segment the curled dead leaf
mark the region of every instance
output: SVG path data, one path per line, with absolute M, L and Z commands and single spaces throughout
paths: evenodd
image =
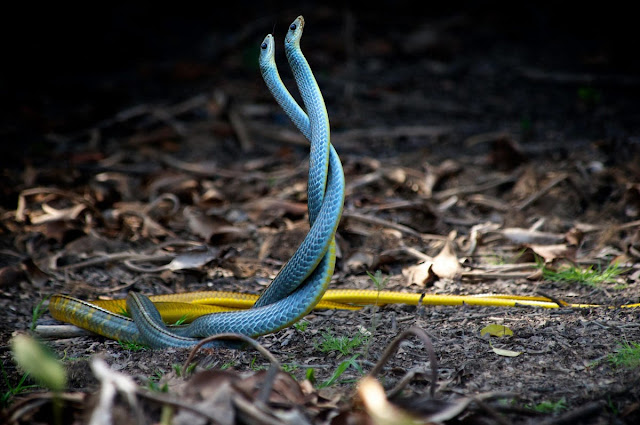
M 187 224 L 191 232 L 199 236 L 209 243 L 218 244 L 223 244 L 246 239 L 250 236 L 250 230 L 233 225 L 223 218 L 218 216 L 205 215 L 202 211 L 191 207 L 186 207 L 183 212 L 184 216 L 187 220 Z
M 543 258 L 546 263 L 548 263 L 558 259 L 566 259 L 575 260 L 576 252 L 576 246 L 568 246 L 565 244 L 541 245 L 530 244 L 525 246 L 529 249 L 536 255 Z
M 415 266 L 412 266 L 404 270 L 403 273 L 409 285 L 415 284 L 421 286 L 425 286 L 438 279 L 458 279 L 462 273 L 462 268 L 454 251 L 453 244 L 450 240 L 447 240 L 440 253 L 431 259 Z
M 451 279 L 455 279 L 459 278 L 462 272 L 462 268 L 454 251 L 453 244 L 450 240 L 447 240 L 443 248 L 437 256 L 433 260 L 433 272 L 440 278 Z

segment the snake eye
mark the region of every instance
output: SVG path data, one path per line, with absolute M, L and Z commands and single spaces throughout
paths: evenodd
M 292 31 L 296 29 L 297 27 L 298 26 L 294 23 L 293 22 L 290 26 L 290 30 L 292 30 Z
M 261 49 L 265 50 L 267 47 L 267 43 L 265 42 L 261 44 Z

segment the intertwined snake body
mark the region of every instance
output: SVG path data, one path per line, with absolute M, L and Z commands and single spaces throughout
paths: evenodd
M 341 217 L 344 200 L 344 176 L 340 160 L 330 143 L 329 122 L 323 98 L 312 72 L 299 46 L 305 20 L 300 16 L 290 25 L 285 41 L 285 51 L 308 114 L 297 104 L 280 79 L 274 60 L 275 49 L 272 35 L 268 35 L 261 44 L 260 65 L 262 75 L 269 89 L 283 109 L 311 143 L 308 191 L 310 230 L 298 249 L 251 309 L 204 315 L 185 326 L 168 327 L 164 323 L 158 311 L 150 299 L 140 293 L 130 293 L 127 298 L 127 308 L 131 319 L 78 299 L 64 295 L 54 295 L 50 301 L 49 308 L 54 317 L 111 338 L 145 344 L 153 348 L 194 346 L 203 338 L 215 334 L 231 332 L 255 337 L 276 331 L 292 324 L 308 313 L 320 301 L 330 282 L 335 266 L 335 234 Z

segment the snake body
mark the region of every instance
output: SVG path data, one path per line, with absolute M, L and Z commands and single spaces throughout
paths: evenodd
M 308 191 L 310 230 L 297 250 L 258 299 L 252 309 L 203 315 L 186 326 L 166 326 L 150 298 L 138 293 L 129 293 L 126 303 L 131 319 L 66 295 L 54 295 L 50 301 L 49 308 L 54 318 L 71 323 L 110 338 L 145 344 L 153 348 L 194 346 L 203 338 L 211 335 L 230 332 L 244 334 L 253 337 L 276 331 L 292 324 L 308 313 L 320 301 L 330 282 L 335 266 L 335 234 L 341 217 L 345 190 L 344 175 L 339 157 L 329 142 L 329 122 L 323 98 L 310 68 L 299 47 L 305 20 L 300 16 L 290 25 L 285 41 L 285 50 L 308 115 L 295 102 L 280 79 L 273 56 L 275 50 L 271 48 L 271 57 L 265 56 L 264 41 L 261 46 L 261 72 L 270 91 L 296 125 L 311 142 Z M 213 342 L 211 346 L 224 345 L 224 342 Z M 264 39 L 273 41 L 273 37 L 269 35 Z

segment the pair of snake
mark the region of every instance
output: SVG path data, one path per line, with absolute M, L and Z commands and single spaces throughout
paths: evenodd
M 304 25 L 304 19 L 299 15 L 289 27 L 285 40 L 285 52 L 303 101 L 306 114 L 287 90 L 280 77 L 276 66 L 274 38 L 270 33 L 261 43 L 259 64 L 264 81 L 275 99 L 296 126 L 311 141 L 308 189 L 309 232 L 297 250 L 250 309 L 205 315 L 184 326 L 166 326 L 152 300 L 141 294 L 132 292 L 127 296 L 126 305 L 130 318 L 67 295 L 53 295 L 48 306 L 53 317 L 110 338 L 142 344 L 153 348 L 176 347 L 193 347 L 207 336 L 223 333 L 238 333 L 253 337 L 277 331 L 294 323 L 314 308 L 323 296 L 333 275 L 336 257 L 335 234 L 341 217 L 345 193 L 344 175 L 339 157 L 330 142 L 329 120 L 322 95 L 309 65 L 299 47 Z M 225 341 L 212 341 L 211 346 L 228 345 Z

